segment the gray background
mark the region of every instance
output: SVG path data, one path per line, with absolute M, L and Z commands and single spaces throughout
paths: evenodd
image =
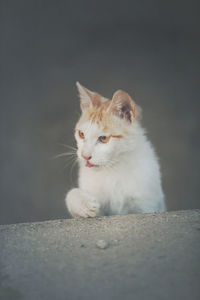
M 52 159 L 52 157 L 67 150 L 60 144 L 74 145 L 73 128 L 78 116 L 79 104 L 75 83 L 78 80 L 89 89 L 97 91 L 107 97 L 111 97 L 115 89 L 123 89 L 130 93 L 138 104 L 143 107 L 143 122 L 160 158 L 163 177 L 163 184 L 169 210 L 199 208 L 199 169 L 200 163 L 199 152 L 200 148 L 199 133 L 199 112 L 200 26 L 198 1 L 110 1 L 106 0 L 96 1 L 28 1 L 0 0 L 0 31 L 1 39 L 0 56 L 1 64 L 0 99 L 1 103 L 0 118 L 0 158 L 1 162 L 0 201 L 0 224 L 61 218 L 68 216 L 64 204 L 64 196 L 68 189 L 76 183 L 76 167 L 71 172 L 71 166 L 66 167 L 66 158 Z

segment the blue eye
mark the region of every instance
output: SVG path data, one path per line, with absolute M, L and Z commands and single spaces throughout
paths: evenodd
M 101 136 L 97 139 L 102 143 L 106 143 L 110 140 L 110 136 Z

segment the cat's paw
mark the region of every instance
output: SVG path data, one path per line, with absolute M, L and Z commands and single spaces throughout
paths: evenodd
M 67 195 L 65 200 L 68 210 L 73 217 L 83 217 L 85 218 L 98 216 L 100 211 L 100 206 L 96 199 L 87 193 L 82 190 L 78 188 L 74 189 L 72 189 Z

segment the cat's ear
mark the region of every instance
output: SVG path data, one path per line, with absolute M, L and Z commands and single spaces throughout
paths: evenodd
M 129 95 L 129 94 L 121 90 L 119 90 L 115 92 L 111 101 L 111 106 L 110 104 L 109 110 L 115 115 L 125 120 L 130 123 L 132 123 L 132 122 L 136 116 L 136 106 L 134 102 L 130 96 Z
M 82 111 L 86 111 L 85 110 L 93 107 L 93 99 L 94 93 L 89 90 L 81 85 L 79 82 L 76 82 L 76 85 L 79 92 L 80 100 L 80 104 Z

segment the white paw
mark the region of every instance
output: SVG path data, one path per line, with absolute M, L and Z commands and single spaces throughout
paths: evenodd
M 96 199 L 87 193 L 81 190 L 81 189 L 75 188 L 77 189 L 72 189 L 67 195 L 65 200 L 66 202 L 67 207 L 70 213 L 73 217 L 82 217 L 86 218 L 90 217 L 94 217 L 99 215 L 100 206 Z

